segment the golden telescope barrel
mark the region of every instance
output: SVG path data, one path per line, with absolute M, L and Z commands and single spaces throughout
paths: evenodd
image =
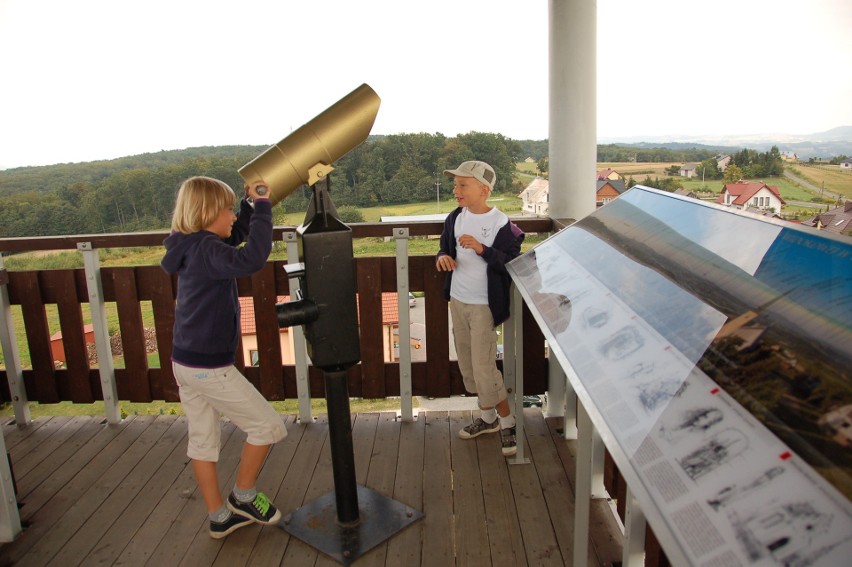
M 307 123 L 239 169 L 239 173 L 247 184 L 262 180 L 269 186 L 272 205 L 276 204 L 304 184 L 312 185 L 327 175 L 332 169 L 332 163 L 353 149 L 367 138 L 373 126 L 381 101 L 377 94 L 365 83 L 357 88 Z

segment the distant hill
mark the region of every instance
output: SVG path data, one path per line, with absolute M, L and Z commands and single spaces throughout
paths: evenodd
M 639 147 L 658 147 L 677 148 L 703 146 L 714 148 L 725 148 L 727 152 L 735 151 L 746 148 L 762 151 L 767 151 L 776 145 L 781 152 L 794 151 L 800 159 L 818 158 L 828 158 L 841 155 L 852 156 L 852 126 L 841 126 L 822 132 L 800 135 L 777 133 L 722 136 L 657 135 L 651 136 L 635 136 L 600 139 L 598 143 L 609 143 Z

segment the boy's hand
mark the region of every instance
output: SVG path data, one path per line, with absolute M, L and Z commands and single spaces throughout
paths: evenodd
M 436 269 L 439 271 L 451 271 L 455 269 L 456 263 L 452 257 L 448 255 L 442 255 L 437 258 L 436 263 Z
M 263 181 L 252 182 L 251 186 L 246 186 L 246 197 L 253 201 L 260 199 L 267 199 L 270 197 L 268 184 Z
M 484 249 L 484 247 L 477 239 L 472 236 L 468 234 L 464 234 L 458 239 L 458 243 L 462 248 L 471 249 L 477 254 L 481 255 Z

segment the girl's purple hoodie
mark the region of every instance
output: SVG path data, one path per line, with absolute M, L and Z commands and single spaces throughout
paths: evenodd
M 272 205 L 266 198 L 254 202 L 254 210 L 245 200 L 241 201 L 239 214 L 228 239 L 222 239 L 214 233 L 204 230 L 190 234 L 172 232 L 164 241 L 166 252 L 161 264 L 166 273 L 179 275 L 173 339 L 172 360 L 186 366 L 209 368 L 228 366 L 234 363 L 240 330 L 240 314 L 236 278 L 253 274 L 265 265 L 272 248 Z M 237 246 L 245 241 L 246 246 Z

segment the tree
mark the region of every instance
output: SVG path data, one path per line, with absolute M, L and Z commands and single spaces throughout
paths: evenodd
M 538 160 L 537 165 L 537 169 L 540 175 L 543 176 L 547 173 L 548 169 L 548 161 L 546 158 L 542 158 Z
M 721 178 L 721 172 L 719 171 L 718 164 L 715 158 L 710 158 L 702 161 L 696 168 L 696 173 L 704 180 L 709 180 Z
M 727 167 L 723 174 L 723 179 L 724 183 L 734 183 L 743 178 L 743 171 L 736 165 L 732 164 Z

